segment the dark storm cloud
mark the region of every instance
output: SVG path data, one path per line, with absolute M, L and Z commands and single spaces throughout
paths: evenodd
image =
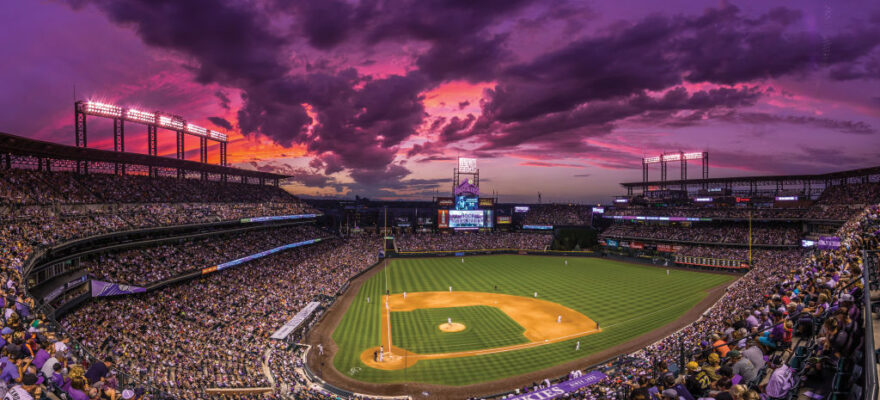
M 261 134 L 286 147 L 302 143 L 317 155 L 327 174 L 346 168 L 359 171 L 358 178 L 372 171 L 381 174 L 399 170 L 389 167 L 400 142 L 413 134 L 425 116 L 421 93 L 431 84 L 426 75 L 416 72 L 403 76 L 393 75 L 380 79 L 361 76 L 353 68 L 291 75 L 289 67 L 279 61 L 289 40 L 269 30 L 268 17 L 261 15 L 253 8 L 236 7 L 227 3 L 201 0 L 187 2 L 132 0 L 114 0 L 74 1 L 77 6 L 87 3 L 95 4 L 115 22 L 134 27 L 144 42 L 150 45 L 183 53 L 193 62 L 192 67 L 200 83 L 217 83 L 242 89 L 243 106 L 237 113 L 239 126 L 244 134 Z M 318 26 L 337 21 L 326 16 L 349 6 L 343 3 L 308 3 L 304 12 L 314 17 L 314 25 L 305 26 L 312 45 L 331 46 L 345 36 L 327 37 L 333 29 Z M 310 105 L 318 118 L 316 122 L 309 114 L 305 105 Z M 218 95 L 223 105 L 225 97 Z M 351 18 L 362 17 L 356 13 Z
M 254 9 L 227 2 L 219 2 L 212 0 L 69 0 L 76 7 L 93 4 L 103 11 L 114 23 L 133 27 L 146 44 L 183 53 L 195 61 L 194 69 L 198 81 L 202 83 L 218 82 L 231 84 L 260 82 L 283 75 L 288 70 L 278 60 L 284 40 L 268 31 L 266 18 Z
M 354 9 L 348 3 L 338 0 L 318 0 L 314 1 L 293 2 L 289 4 L 299 5 L 299 20 L 303 30 L 303 34 L 308 40 L 309 44 L 316 48 L 327 49 L 334 47 L 346 40 L 351 30 Z
M 864 60 L 880 42 L 880 28 L 855 24 L 848 30 L 826 39 L 836 44 L 833 51 L 822 54 L 818 36 L 797 30 L 803 19 L 799 11 L 777 8 L 755 18 L 744 17 L 736 7 L 728 5 L 694 16 L 650 16 L 633 24 L 619 24 L 607 30 L 604 35 L 580 38 L 557 50 L 546 53 L 528 61 L 505 67 L 499 75 L 496 87 L 488 91 L 481 105 L 482 115 L 468 126 L 462 127 L 462 121 L 448 121 L 442 129 L 441 137 L 447 142 L 475 138 L 484 142 L 483 150 L 507 148 L 528 144 L 608 134 L 620 121 L 638 116 L 645 118 L 676 117 L 667 119 L 666 123 L 695 123 L 704 119 L 718 109 L 734 109 L 754 105 L 761 94 L 752 89 L 723 88 L 689 94 L 683 87 L 667 90 L 685 82 L 731 85 L 787 75 L 807 73 L 822 66 L 849 68 L 857 61 L 869 66 L 850 73 L 862 77 L 874 70 Z M 790 123 L 812 123 L 856 133 L 873 131 L 863 124 L 841 125 L 806 116 L 802 119 L 790 118 Z M 659 98 L 646 93 L 666 90 Z
M 218 99 L 220 101 L 220 105 L 223 109 L 228 110 L 230 109 L 230 100 L 228 96 L 224 91 L 218 90 L 214 94 Z
M 210 122 L 216 126 L 223 128 L 227 130 L 232 130 L 233 128 L 232 124 L 227 120 L 225 118 L 214 116 L 206 118 L 210 121 Z
M 873 134 L 877 132 L 871 125 L 863 121 L 838 120 L 829 118 L 808 116 L 777 115 L 768 113 L 750 112 L 732 112 L 719 117 L 719 119 L 742 123 L 760 125 L 778 123 L 782 123 L 796 125 L 807 125 L 845 133 L 866 135 L 867 134 Z
M 438 82 L 454 79 L 463 79 L 472 82 L 479 82 L 490 81 L 495 78 L 499 65 L 511 57 L 507 49 L 505 49 L 506 35 L 496 35 L 490 38 L 476 37 L 470 37 L 457 41 L 443 41 L 437 43 L 416 59 L 416 65 L 432 80 Z
M 264 162 L 252 161 L 247 164 L 257 171 L 281 174 L 289 176 L 285 181 L 291 181 L 299 183 L 307 187 L 320 188 L 332 187 L 341 192 L 344 186 L 338 182 L 333 178 L 316 171 L 310 171 L 304 168 L 298 168 L 282 162 Z
M 449 140 L 476 135 L 481 136 L 484 140 L 483 150 L 494 150 L 514 147 L 527 143 L 565 143 L 556 149 L 563 152 L 578 152 L 582 150 L 577 147 L 570 147 L 573 139 L 604 135 L 612 130 L 616 122 L 632 117 L 658 111 L 705 110 L 720 108 L 736 108 L 755 104 L 761 94 L 756 88 L 720 88 L 689 93 L 682 86 L 666 91 L 662 96 L 654 97 L 642 92 L 618 100 L 594 101 L 568 112 L 550 113 L 521 122 L 509 124 L 503 124 L 482 118 L 473 124 L 470 130 L 453 130 L 455 134 L 445 134 L 440 136 Z M 454 127 L 451 121 L 444 129 L 443 133 Z
M 735 84 L 829 68 L 832 79 L 855 79 L 873 75 L 875 63 L 864 59 L 880 42 L 877 25 L 854 25 L 829 38 L 833 49 L 825 55 L 818 37 L 798 30 L 804 24 L 800 12 L 779 8 L 753 18 L 745 17 L 734 6 L 722 6 L 695 16 L 650 16 L 634 23 L 620 23 L 525 60 L 514 59 L 505 23 L 532 4 L 531 0 L 454 0 L 362 1 L 322 0 L 274 3 L 266 7 L 245 7 L 244 3 L 217 2 L 213 0 L 69 0 L 74 5 L 94 4 L 116 23 L 133 28 L 146 44 L 183 55 L 198 82 L 238 89 L 242 99 L 237 124 L 244 134 L 262 135 L 285 147 L 304 145 L 314 158 L 309 166 L 329 174 L 347 170 L 357 184 L 373 184 L 394 189 L 411 172 L 394 159 L 401 146 L 426 120 L 423 93 L 446 81 L 497 82 L 481 102 L 482 115 L 428 120 L 442 147 L 467 139 L 479 144 L 476 155 L 494 158 L 506 150 L 526 145 L 544 152 L 589 153 L 596 164 L 612 168 L 625 164 L 615 154 L 583 144 L 585 138 L 611 133 L 620 121 L 635 118 L 664 118 L 667 123 L 695 123 L 717 111 L 752 106 L 761 93 L 745 87 L 690 91 L 678 86 L 688 83 Z M 374 47 L 397 45 L 417 41 L 408 72 L 377 77 L 361 74 L 335 53 L 345 45 L 363 50 L 371 58 Z M 440 159 L 443 154 L 424 145 L 410 150 L 411 156 Z M 856 124 L 837 127 L 858 133 L 872 128 Z M 307 42 L 316 51 L 299 54 L 298 41 Z M 217 92 L 221 107 L 230 107 L 227 94 Z M 552 19 L 566 19 L 565 12 L 545 15 Z M 816 119 L 786 123 L 826 123 Z M 230 121 L 210 119 L 219 126 Z

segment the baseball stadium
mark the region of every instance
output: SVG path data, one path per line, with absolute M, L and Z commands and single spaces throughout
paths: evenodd
M 7 55 L 0 78 L 0 398 L 4 400 L 553 400 L 878 400 L 880 317 L 880 9 L 874 2 L 685 3 L 548 1 L 274 0 L 78 0 L 43 2 L 0 2 L 0 40 Z

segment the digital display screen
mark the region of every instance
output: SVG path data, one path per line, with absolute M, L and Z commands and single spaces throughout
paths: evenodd
M 604 213 L 605 210 L 604 207 L 593 207 L 592 210 L 593 213 Z
M 798 200 L 798 196 L 778 196 L 774 198 L 777 201 L 796 201 Z
M 521 213 L 525 213 L 529 211 L 529 207 L 527 206 L 515 206 L 514 208 L 514 212 Z
M 545 230 L 552 230 L 554 226 L 550 225 L 523 225 L 523 229 Z
M 470 196 L 456 196 L 456 203 L 455 210 L 476 210 L 478 207 L 478 198 Z
M 816 246 L 816 242 L 812 240 L 808 240 L 804 239 L 805 240 L 801 240 L 801 243 L 802 247 L 814 247 Z
M 624 199 L 623 198 L 619 199 L 615 199 L 614 202 L 617 203 L 627 203 L 628 201 L 628 199 Z
M 459 167 L 458 169 L 460 173 L 475 173 L 477 170 L 477 160 L 474 158 L 459 158 Z
M 448 227 L 453 228 L 476 228 L 493 227 L 493 214 L 491 210 L 449 210 L 449 220 Z
M 712 202 L 713 200 L 713 198 L 709 197 L 699 197 L 694 199 L 695 202 Z
M 502 224 L 510 224 L 511 222 L 511 217 L 509 216 L 498 216 L 497 218 L 497 222 L 499 225 Z
M 314 218 L 318 215 L 314 214 L 299 214 L 297 215 L 271 216 L 248 218 L 241 219 L 240 223 L 246 223 L 261 222 L 283 220 L 290 220 L 301 219 Z

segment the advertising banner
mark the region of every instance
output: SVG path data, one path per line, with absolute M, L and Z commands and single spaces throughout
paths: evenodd
M 504 224 L 510 224 L 511 222 L 512 221 L 510 216 L 497 216 L 497 222 L 499 225 Z
M 442 210 L 438 210 L 438 228 L 449 228 L 449 210 L 441 209 Z
M 650 221 L 659 221 L 682 222 L 710 222 L 713 220 L 710 218 L 684 217 L 649 216 L 623 216 L 619 215 L 611 216 L 605 215 L 604 218 L 623 220 Z
M 138 293 L 143 293 L 147 290 L 143 287 L 125 285 L 96 280 L 91 280 L 91 297 L 98 297 L 122 295 Z
M 842 245 L 840 244 L 841 238 L 834 236 L 820 236 L 817 245 L 818 249 L 823 250 L 830 250 L 837 249 Z
M 437 202 L 438 206 L 443 207 L 451 207 L 455 204 L 455 200 L 451 197 L 439 197 L 441 198 L 437 198 Z
M 494 204 L 494 199 L 492 198 L 479 198 L 479 206 L 482 207 L 492 207 Z
M 549 400 L 557 398 L 578 390 L 584 387 L 598 383 L 608 377 L 604 373 L 597 371 L 592 371 L 581 376 L 535 391 L 508 398 L 508 400 Z
M 461 173 L 475 173 L 477 170 L 477 160 L 474 158 L 458 158 L 459 163 L 458 172 Z
M 318 215 L 316 214 L 299 214 L 297 215 L 271 216 L 248 218 L 241 219 L 240 223 L 266 222 L 267 221 L 292 220 L 314 218 Z
M 523 229 L 538 230 L 552 230 L 554 226 L 550 225 L 523 225 Z
M 203 268 L 201 272 L 203 275 L 205 274 L 214 272 L 238 265 L 282 251 L 289 249 L 320 242 L 322 238 L 317 238 L 315 239 L 292 243 L 257 253 L 210 267 Z

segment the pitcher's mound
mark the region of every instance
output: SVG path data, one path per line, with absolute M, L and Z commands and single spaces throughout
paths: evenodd
M 441 331 L 446 332 L 459 332 L 465 330 L 466 326 L 462 324 L 453 322 L 455 323 L 444 323 L 440 325 L 438 327 Z

